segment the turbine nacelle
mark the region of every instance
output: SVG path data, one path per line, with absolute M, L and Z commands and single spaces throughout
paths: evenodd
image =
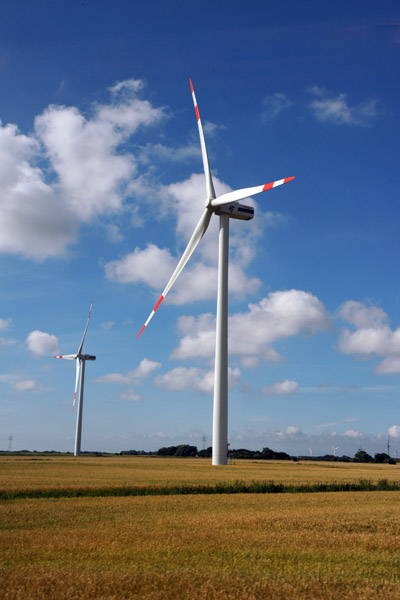
M 253 219 L 254 215 L 254 207 L 253 207 L 236 202 L 234 203 L 218 206 L 215 211 L 215 215 L 228 214 L 230 218 L 247 221 Z
M 94 356 L 86 354 L 83 354 L 78 357 L 82 360 L 88 361 L 94 361 L 96 360 L 96 356 Z

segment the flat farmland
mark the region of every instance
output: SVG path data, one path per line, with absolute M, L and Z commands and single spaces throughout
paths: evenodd
M 76 458 L 71 456 L 39 457 L 11 457 L 5 456 L 0 458 L 0 491 L 70 488 L 103 488 L 119 486 L 169 486 L 177 484 L 194 485 L 214 484 L 222 482 L 229 483 L 239 480 L 248 483 L 255 481 L 272 481 L 285 484 L 305 484 L 341 482 L 356 482 L 363 479 L 375 482 L 384 479 L 400 483 L 400 465 L 343 463 L 335 462 L 252 461 L 238 460 L 226 467 L 212 467 L 210 459 L 191 458 L 185 459 L 142 457 L 82 457 Z
M 400 599 L 400 492 L 338 492 L 299 494 L 237 494 L 181 496 L 49 498 L 9 500 L 0 503 L 0 534 L 1 552 L 0 589 L 5 600 L 92 599 L 264 599 Z M 3 490 L 15 486 L 72 486 L 169 485 L 179 482 L 187 483 L 266 479 L 285 482 L 294 481 L 313 482 L 339 480 L 348 481 L 397 478 L 397 466 L 343 464 L 337 474 L 324 463 L 241 463 L 212 469 L 208 461 L 196 459 L 166 460 L 136 457 L 86 458 L 53 457 L 33 461 L 3 457 L 1 465 L 1 486 Z

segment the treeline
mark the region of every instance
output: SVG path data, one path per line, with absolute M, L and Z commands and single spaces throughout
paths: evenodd
M 344 462 L 388 464 L 396 464 L 396 460 L 392 458 L 386 453 L 375 453 L 374 458 L 364 450 L 360 448 L 355 454 L 353 458 L 345 455 L 341 456 L 336 456 L 332 454 L 328 454 L 321 456 L 291 456 L 284 452 L 277 452 L 265 446 L 262 451 L 256 450 L 249 450 L 244 448 L 236 449 L 230 449 L 227 456 L 232 459 L 263 460 L 268 460 L 317 461 Z M 162 447 L 158 451 L 130 450 L 122 451 L 119 453 L 113 453 L 94 451 L 82 451 L 81 455 L 100 457 L 113 456 L 119 455 L 124 456 L 160 456 L 179 457 L 183 458 L 188 457 L 196 457 L 211 458 L 212 454 L 212 448 L 211 446 L 206 449 L 200 450 L 195 446 L 186 444 L 182 444 L 177 446 Z M 15 451 L 0 451 L 0 454 L 41 455 L 55 454 L 56 455 L 71 455 L 71 452 L 43 451 L 31 451 L 27 450 Z
M 291 456 L 284 452 L 278 452 L 266 447 L 261 451 L 242 448 L 238 449 L 230 449 L 228 453 L 229 458 L 240 459 L 267 460 L 320 461 L 343 462 L 372 463 L 383 463 L 396 464 L 395 460 L 385 453 L 376 453 L 373 457 L 360 448 L 352 458 L 346 455 L 340 456 L 336 456 L 332 454 L 328 454 L 321 456 Z M 161 456 L 178 457 L 200 457 L 211 458 L 212 454 L 212 448 L 211 446 L 206 449 L 200 450 L 195 446 L 186 444 L 175 446 L 162 447 L 156 452 L 148 452 L 132 450 L 128 451 L 122 451 L 120 455 L 134 455 L 145 454 Z
M 256 450 L 256 451 L 245 449 L 245 448 L 229 450 L 228 454 L 230 458 L 241 459 L 254 459 L 277 460 L 295 460 L 296 458 L 291 456 L 284 452 L 276 452 L 267 447 L 260 451 Z M 181 457 L 202 457 L 211 458 L 212 454 L 212 446 L 199 451 L 196 446 L 183 444 L 182 445 L 165 447 L 160 448 L 156 453 L 147 453 L 160 456 Z M 143 454 L 143 452 L 138 452 L 134 450 L 129 451 L 122 451 L 120 455 L 132 455 Z

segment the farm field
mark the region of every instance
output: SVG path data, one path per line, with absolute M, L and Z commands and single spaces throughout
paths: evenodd
M 177 484 L 199 485 L 225 482 L 244 481 L 248 483 L 255 481 L 271 481 L 287 484 L 304 484 L 342 482 L 354 482 L 364 479 L 374 482 L 384 479 L 400 483 L 400 466 L 384 464 L 366 464 L 331 462 L 256 461 L 237 461 L 227 467 L 212 467 L 210 459 L 193 458 L 181 459 L 171 458 L 114 456 L 110 457 L 84 457 L 75 458 L 71 456 L 40 457 L 0 456 L 0 491 L 47 489 L 62 488 L 90 488 L 124 486 L 165 486 Z
M 0 503 L 0 537 L 1 551 L 0 587 L 4 600 L 105 599 L 264 599 L 400 599 L 400 492 L 339 492 L 303 494 L 256 494 L 90 498 L 52 498 L 9 500 Z M 298 463 L 241 463 L 213 469 L 206 460 L 190 459 L 177 460 L 141 458 L 53 458 L 35 461 L 12 457 L 1 459 L 1 489 L 17 485 L 41 486 L 58 485 L 99 486 L 141 483 L 149 486 L 185 481 L 191 483 L 241 479 L 251 481 L 257 478 L 291 481 L 300 474 L 308 482 L 343 478 L 366 479 L 397 477 L 397 466 L 343 464 L 337 475 L 324 463 L 314 464 L 314 470 Z M 43 474 L 38 467 L 43 461 Z

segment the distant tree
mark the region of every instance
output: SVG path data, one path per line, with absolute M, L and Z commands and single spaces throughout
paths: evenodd
M 157 454 L 163 456 L 174 456 L 177 450 L 177 447 L 175 446 L 171 446 L 169 447 L 163 447 L 158 450 Z
M 184 444 L 177 446 L 175 454 L 175 456 L 180 457 L 188 457 L 195 456 L 198 452 L 197 448 L 198 447 L 185 444 Z
M 373 460 L 372 456 L 368 454 L 365 450 L 359 449 L 354 456 L 352 460 L 352 462 L 365 463 L 369 463 L 373 462 Z
M 260 452 L 261 458 L 268 460 L 272 460 L 273 459 L 275 454 L 274 451 L 267 447 L 264 447 L 261 453 Z
M 208 458 L 212 456 L 212 448 L 211 446 L 206 449 L 201 450 L 197 453 L 199 457 Z
M 390 456 L 386 453 L 376 453 L 374 456 L 374 462 L 377 463 L 388 463 Z
M 249 459 L 253 458 L 255 453 L 254 451 L 243 448 L 239 449 L 232 450 L 233 454 L 234 453 L 235 458 L 242 459 Z

